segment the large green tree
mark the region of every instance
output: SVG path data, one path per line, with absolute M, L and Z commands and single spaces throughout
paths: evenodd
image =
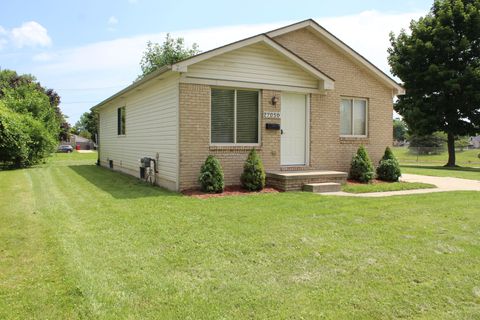
M 75 124 L 73 128 L 74 132 L 86 138 L 92 139 L 96 143 L 96 135 L 98 132 L 98 112 L 93 110 L 83 113 L 80 118 Z
M 147 47 L 140 61 L 140 66 L 143 73 L 137 78 L 140 79 L 161 67 L 166 65 L 170 65 L 199 53 L 198 45 L 194 43 L 191 48 L 186 46 L 183 38 L 172 38 L 168 33 L 165 40 L 162 44 L 150 42 L 152 41 L 147 42 Z
M 428 15 L 410 23 L 410 32 L 402 30 L 397 37 L 392 33 L 390 38 L 389 63 L 393 74 L 403 80 L 407 95 L 400 96 L 394 108 L 404 119 L 413 133 L 423 135 L 441 131 L 447 134 L 449 158 L 446 166 L 455 166 L 455 136 L 472 135 L 480 132 L 480 0 L 436 0 Z
M 53 90 L 42 87 L 32 75 L 19 75 L 15 72 L 10 70 L 0 70 L 0 161 L 5 166 L 23 167 L 37 163 L 54 151 L 58 143 L 62 123 L 65 119 L 59 108 L 60 97 Z
M 407 126 L 405 122 L 403 120 L 399 119 L 393 119 L 393 136 L 394 140 L 399 141 L 403 141 L 406 139 L 407 133 Z

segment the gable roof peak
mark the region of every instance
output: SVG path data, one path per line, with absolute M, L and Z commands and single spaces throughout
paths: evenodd
M 371 72 L 385 84 L 385 85 L 390 86 L 396 91 L 395 95 L 401 95 L 405 94 L 405 89 L 397 82 L 367 59 L 345 43 L 319 24 L 312 18 L 301 21 L 279 28 L 278 28 L 266 33 L 266 35 L 274 39 L 276 37 L 295 31 L 306 28 L 316 34 L 322 37 L 323 39 L 349 56 L 356 62 L 364 67 Z

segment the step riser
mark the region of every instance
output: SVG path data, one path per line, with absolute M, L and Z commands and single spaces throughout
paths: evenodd
M 304 185 L 308 184 L 317 183 L 323 183 L 332 182 L 340 184 L 344 184 L 346 181 L 346 177 L 323 177 L 321 178 L 294 179 L 285 180 L 268 178 L 267 179 L 267 185 L 282 191 L 301 191 Z
M 338 171 L 320 170 L 304 170 L 306 171 L 290 172 L 285 172 L 279 171 L 267 172 L 266 179 L 267 186 L 275 188 L 282 191 L 299 191 L 303 190 L 303 186 L 308 184 L 331 183 L 345 184 L 347 177 L 347 173 Z
M 340 184 L 337 184 L 333 185 L 322 185 L 318 186 L 306 185 L 303 186 L 303 191 L 309 192 L 320 193 L 337 192 L 341 191 L 341 186 Z

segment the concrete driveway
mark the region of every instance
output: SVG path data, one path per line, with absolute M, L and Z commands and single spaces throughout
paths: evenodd
M 438 187 L 436 188 L 424 189 L 408 190 L 385 192 L 380 192 L 356 194 L 341 192 L 324 193 L 330 195 L 357 197 L 381 197 L 401 195 L 418 194 L 452 191 L 480 191 L 480 181 L 466 179 L 447 177 L 439 177 L 410 174 L 403 174 L 400 181 L 411 182 L 418 182 L 432 184 Z

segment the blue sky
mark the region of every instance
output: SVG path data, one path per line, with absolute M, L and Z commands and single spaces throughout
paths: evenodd
M 197 41 L 202 51 L 296 21 L 313 18 L 388 73 L 386 54 L 389 32 L 407 28 L 409 21 L 425 14 L 433 1 L 381 1 L 377 0 L 351 1 L 259 1 L 243 0 L 238 2 L 220 1 L 156 1 L 146 0 L 90 1 L 4 1 L 0 13 L 0 68 L 16 70 L 21 73 L 30 73 L 35 75 L 41 83 L 56 90 L 62 98 L 62 109 L 72 124 L 89 108 L 132 82 L 139 73 L 139 61 L 146 42 L 150 40 L 161 42 L 167 32 L 184 37 L 188 45 Z

